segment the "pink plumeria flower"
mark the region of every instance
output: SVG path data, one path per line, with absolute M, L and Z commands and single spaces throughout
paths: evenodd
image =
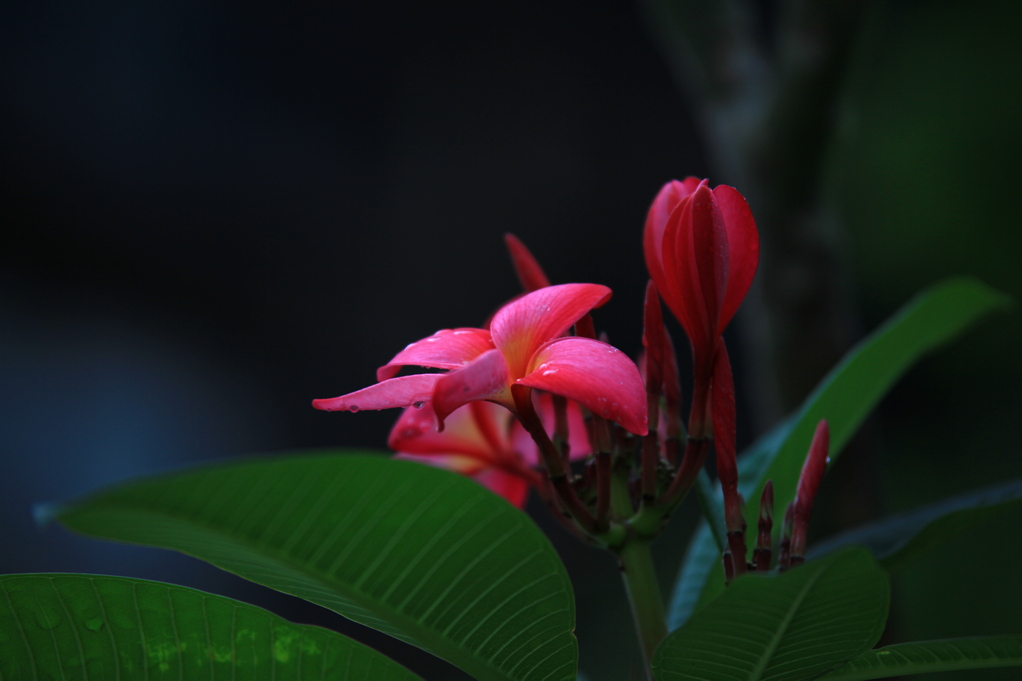
M 470 403 L 456 410 L 447 417 L 445 430 L 437 433 L 437 419 L 430 405 L 406 409 L 393 427 L 387 445 L 397 452 L 397 458 L 412 460 L 451 470 L 474 479 L 520 508 L 524 506 L 530 485 L 538 486 L 542 480 L 534 468 L 540 462 L 536 444 L 509 411 L 494 403 L 480 401 Z M 591 452 L 581 411 L 577 404 L 568 401 L 567 410 L 570 456 L 572 460 L 583 458 Z M 541 395 L 538 400 L 538 412 L 548 433 L 553 431 L 555 417 L 550 395 Z
M 578 402 L 600 416 L 615 421 L 634 434 L 644 435 L 647 431 L 645 392 L 637 367 L 624 353 L 605 343 L 593 339 L 561 336 L 581 317 L 610 299 L 611 289 L 597 284 L 564 284 L 535 290 L 505 305 L 493 316 L 488 329 L 466 328 L 442 330 L 405 348 L 377 371 L 377 384 L 339 397 L 312 401 L 315 408 L 331 411 L 396 408 L 431 403 L 441 429 L 447 416 L 463 405 L 477 401 L 492 401 L 518 413 L 511 388 L 517 386 L 543 390 Z M 446 370 L 448 372 L 399 376 L 395 375 L 406 365 Z

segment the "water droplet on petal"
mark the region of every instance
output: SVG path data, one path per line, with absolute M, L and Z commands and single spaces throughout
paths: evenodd
M 359 410 L 359 406 L 354 404 L 352 404 L 347 407 L 348 411 L 352 412 L 352 413 L 360 411 Z
M 411 406 L 416 409 L 421 409 L 425 406 L 425 402 L 423 401 L 414 401 Z
M 542 376 L 548 376 L 557 373 L 558 369 L 554 368 L 555 369 L 549 369 L 542 372 Z

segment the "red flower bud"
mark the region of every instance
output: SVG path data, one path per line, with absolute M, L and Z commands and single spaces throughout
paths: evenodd
M 690 339 L 696 363 L 708 367 L 716 341 L 737 310 L 749 289 L 758 264 L 759 240 L 753 216 L 744 198 L 732 187 L 721 185 L 710 191 L 706 180 L 690 177 L 682 182 L 676 180 L 666 184 L 655 199 L 648 213 L 644 235 L 644 251 L 648 270 L 666 304 L 682 325 Z

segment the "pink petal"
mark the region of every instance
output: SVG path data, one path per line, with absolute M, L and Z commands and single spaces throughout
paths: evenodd
M 569 456 L 571 460 L 583 459 L 592 453 L 583 413 L 577 402 L 567 400 L 566 411 L 568 426 Z M 541 461 L 537 445 L 519 421 L 515 419 L 511 424 L 509 436 L 513 450 L 522 458 L 525 464 L 531 467 L 538 466 Z M 547 433 L 552 439 L 555 429 L 555 415 L 552 396 L 547 393 L 533 392 L 536 410 Z
M 388 441 L 388 447 L 403 454 L 422 455 L 439 455 L 454 454 L 461 455 L 491 464 L 510 448 L 506 443 L 498 449 L 490 443 L 477 420 L 475 412 L 472 408 L 477 402 L 454 411 L 448 418 L 443 432 L 437 432 L 438 422 L 431 406 L 427 404 L 424 408 L 409 408 L 404 411 L 392 429 Z M 510 415 L 504 408 L 486 403 L 477 403 L 500 411 L 507 421 Z
M 667 288 L 664 279 L 662 246 L 664 237 L 664 231 L 670 215 L 687 193 L 682 183 L 673 179 L 662 187 L 653 201 L 648 211 L 643 236 L 644 255 L 651 278 L 658 284 L 658 288 L 662 290 Z
M 693 350 L 705 351 L 704 335 L 701 331 L 701 321 L 702 295 L 692 235 L 692 198 L 688 197 L 674 211 L 665 230 L 663 245 L 664 286 L 654 279 L 663 300 L 681 324 L 693 345 Z
M 464 367 L 446 374 L 439 375 L 432 394 L 432 402 L 441 430 L 447 416 L 461 406 L 477 400 L 486 400 L 498 402 L 513 410 L 513 403 L 510 393 L 510 382 L 507 365 L 499 350 L 494 349 L 483 353 Z
M 443 369 L 458 369 L 488 350 L 494 347 L 487 330 L 472 328 L 442 329 L 428 337 L 409 345 L 392 358 L 388 363 L 377 370 L 377 380 L 382 381 L 394 377 L 403 366 L 416 366 Z
M 573 324 L 592 309 L 605 303 L 611 297 L 611 290 L 604 286 L 593 284 L 565 284 L 539 289 L 507 304 L 494 315 L 490 328 L 494 344 L 503 353 L 512 378 L 518 378 L 524 375 L 529 358 L 543 343 L 561 336 Z
M 395 454 L 393 458 L 410 461 L 452 471 L 468 477 L 475 477 L 489 468 L 486 463 L 472 457 L 455 454 L 417 454 L 402 452 Z
M 694 311 L 698 316 L 699 330 L 695 333 L 702 333 L 708 343 L 714 344 L 718 335 L 717 327 L 727 286 L 728 268 L 728 254 L 727 233 L 722 215 L 714 200 L 714 195 L 707 185 L 703 185 L 692 195 L 691 220 L 692 257 L 696 276 L 691 278 Z
M 643 237 L 644 254 L 647 268 L 660 293 L 672 310 L 679 310 L 679 301 L 676 290 L 676 283 L 668 280 L 664 267 L 664 245 L 665 231 L 671 216 L 685 198 L 689 196 L 698 184 L 698 180 L 690 189 L 688 185 L 693 178 L 687 178 L 684 183 L 674 180 L 664 185 L 654 200 L 648 212 Z
M 523 478 L 500 469 L 487 469 L 474 476 L 476 480 L 495 493 L 503 497 L 513 505 L 519 508 L 524 507 L 529 489 L 529 483 Z
M 511 412 L 504 406 L 489 401 L 478 401 L 469 403 L 466 407 L 471 412 L 473 421 L 480 433 L 487 443 L 491 451 L 509 454 L 513 453 L 509 440 L 509 434 L 510 424 L 515 420 Z
M 344 411 L 377 410 L 412 406 L 416 404 L 423 404 L 430 399 L 435 383 L 441 378 L 442 374 L 421 374 L 389 379 L 363 389 L 334 398 L 322 399 L 315 399 L 312 403 L 315 408 L 327 411 Z
M 522 242 L 511 233 L 506 233 L 505 242 L 512 260 L 513 265 L 523 288 L 527 293 L 550 285 L 549 280 L 532 254 Z
M 521 384 L 544 390 L 575 400 L 597 414 L 618 423 L 633 434 L 644 435 L 648 432 L 647 423 L 646 392 L 636 365 L 621 351 L 603 342 L 585 338 L 568 337 L 552 341 L 539 349 L 530 362 L 531 373 L 516 382 Z
M 750 287 L 757 268 L 759 256 L 759 244 L 758 233 L 752 213 L 747 203 L 740 193 L 731 186 L 721 185 L 712 190 L 725 224 L 727 233 L 729 258 L 727 288 L 721 309 L 718 325 L 718 333 L 722 333 L 742 302 Z
M 424 456 L 402 453 L 398 453 L 394 458 L 406 460 L 449 470 L 471 478 L 493 492 L 520 508 L 524 506 L 529 489 L 529 484 L 525 478 L 505 470 L 484 465 L 474 458 L 457 455 L 428 455 Z

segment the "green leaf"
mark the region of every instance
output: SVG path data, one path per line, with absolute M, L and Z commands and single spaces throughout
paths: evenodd
M 1008 304 L 1008 298 L 974 279 L 956 278 L 940 283 L 917 296 L 881 327 L 858 344 L 822 381 L 797 411 L 758 440 L 739 460 L 740 490 L 747 501 L 746 515 L 748 527 L 757 527 L 759 497 L 766 480 L 774 480 L 775 518 L 783 518 L 784 510 L 794 497 L 800 472 L 816 426 L 825 417 L 830 427 L 831 460 L 837 459 L 845 445 L 879 401 L 902 375 L 927 353 L 950 341 L 987 314 Z M 703 573 L 708 576 L 701 603 L 724 587 L 721 571 L 687 565 L 689 561 L 705 561 L 709 552 L 698 546 L 688 554 L 679 574 Z M 691 613 L 692 599 L 679 599 L 680 588 L 676 585 L 669 612 L 671 626 L 680 626 Z
M 232 464 L 132 483 L 109 490 L 59 513 L 60 522 L 84 534 L 179 550 L 251 580 L 310 601 L 436 654 L 481 680 L 574 680 L 577 660 L 573 595 L 566 571 L 546 537 L 526 515 L 469 479 L 421 464 L 375 456 L 334 455 L 294 456 Z
M 339 634 L 314 626 L 293 624 L 261 608 L 183 587 L 136 579 L 87 575 L 0 575 L 0 679 L 134 679 L 138 678 L 211 679 L 288 679 L 346 681 L 413 681 L 420 678 L 374 650 Z
M 891 387 L 924 355 L 950 341 L 985 315 L 1008 304 L 1008 298 L 974 279 L 959 278 L 943 282 L 923 292 L 847 354 L 805 401 L 799 411 L 790 433 L 766 470 L 745 498 L 757 501 L 766 480 L 773 480 L 777 516 L 783 517 L 784 510 L 794 498 L 801 469 L 818 422 L 825 417 L 829 424 L 832 463 L 841 453 L 844 446 Z M 751 527 L 756 527 L 758 504 L 749 503 L 745 516 Z
M 736 580 L 717 599 L 697 612 L 680 628 L 669 635 L 654 653 L 652 664 L 656 681 L 798 681 L 812 678 L 834 668 L 870 649 L 883 633 L 890 595 L 886 576 L 865 550 L 852 549 L 774 576 L 747 575 Z
M 837 670 L 821 678 L 827 681 L 856 681 L 935 672 L 982 669 L 1016 666 L 1022 666 L 1022 635 L 961 638 L 896 644 L 873 650 L 853 659 Z
M 713 537 L 709 523 L 704 522 L 699 524 L 692 536 L 672 596 L 667 615 L 669 631 L 675 630 L 687 621 L 691 614 L 712 600 L 723 590 L 722 553 Z M 720 579 L 715 581 L 712 574 L 715 570 L 721 572 Z
M 986 521 L 1022 502 L 1022 479 L 1006 483 L 945 500 L 838 535 L 816 546 L 812 555 L 822 555 L 849 545 L 860 545 L 869 549 L 891 575 L 911 565 L 932 549 L 950 540 L 963 530 Z

